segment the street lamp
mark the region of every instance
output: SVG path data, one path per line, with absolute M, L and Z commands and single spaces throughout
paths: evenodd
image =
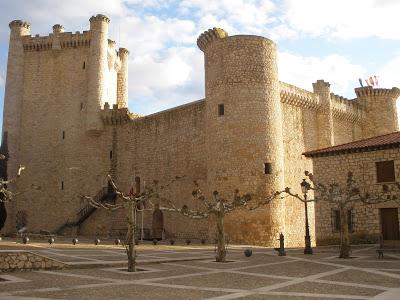
M 304 178 L 303 181 L 300 183 L 302 192 L 304 196 L 305 212 L 305 245 L 304 254 L 312 254 L 313 252 L 312 248 L 311 247 L 311 240 L 309 230 L 308 212 L 307 201 L 307 194 L 309 189 L 310 191 L 310 185 Z

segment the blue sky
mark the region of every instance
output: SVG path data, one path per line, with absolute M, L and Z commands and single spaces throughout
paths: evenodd
M 258 1 L 228 0 L 211 1 L 205 0 L 110 0 L 106 1 L 90 0 L 53 1 L 47 0 L 1 0 L 0 5 L 0 102 L 2 108 L 4 90 L 9 32 L 8 23 L 14 19 L 22 19 L 31 22 L 31 34 L 47 35 L 55 23 L 63 24 L 66 31 L 88 30 L 89 24 L 88 19 L 92 14 L 103 13 L 111 18 L 110 35 L 119 45 L 130 49 L 129 74 L 129 109 L 145 115 L 204 97 L 203 53 L 196 47 L 196 39 L 201 32 L 213 27 L 221 27 L 231 35 L 240 34 L 252 34 L 261 35 L 275 40 L 278 46 L 280 80 L 311 90 L 313 82 L 321 78 L 331 83 L 331 92 L 354 99 L 354 87 L 358 87 L 358 77 L 366 78 L 373 74 L 378 76 L 381 87 L 400 86 L 400 17 L 400 0 L 285 0 L 281 1 L 265 0 Z

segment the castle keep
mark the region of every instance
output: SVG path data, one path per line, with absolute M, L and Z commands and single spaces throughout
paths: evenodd
M 83 194 L 104 198 L 105 177 L 109 172 L 123 191 L 128 192 L 132 185 L 138 190 L 156 179 L 163 183 L 179 175 L 186 175 L 184 180 L 176 182 L 167 195 L 178 206 L 185 204 L 192 208 L 198 208 L 202 205 L 191 200 L 194 179 L 209 196 L 215 190 L 229 198 L 237 187 L 243 193 L 253 193 L 255 198 L 267 195 L 286 186 L 297 187 L 300 193 L 300 179 L 305 169 L 312 171 L 312 163 L 301 154 L 306 151 L 391 132 L 398 130 L 395 101 L 400 94 L 400 89 L 355 88 L 356 99 L 347 99 L 331 93 L 329 83 L 322 80 L 315 81 L 311 92 L 280 81 L 278 76 L 276 44 L 267 38 L 247 35 L 229 36 L 223 29 L 213 28 L 200 35 L 196 43 L 204 54 L 206 98 L 147 116 L 140 116 L 128 111 L 128 50 L 116 47 L 115 42 L 108 39 L 108 27 L 110 20 L 104 15 L 90 17 L 90 31 L 67 33 L 61 25 L 53 25 L 53 33 L 48 36 L 30 36 L 30 24 L 22 21 L 11 21 L 11 26 L 4 108 L 3 146 L 8 152 L 8 177 L 15 175 L 19 164 L 26 165 L 26 171 L 14 188 L 21 192 L 17 199 L 7 205 L 8 218 L 3 232 L 14 232 L 17 214 L 25 210 L 28 230 L 34 232 L 45 230 L 59 233 L 78 229 L 81 234 L 113 235 L 124 230 L 124 211 L 111 212 L 89 208 L 79 197 Z M 273 201 L 268 207 L 254 211 L 239 211 L 227 217 L 225 226 L 232 242 L 274 245 L 280 232 L 284 233 L 289 246 L 302 245 L 304 234 L 304 204 L 288 198 L 280 201 Z M 213 236 L 206 221 L 192 221 L 178 215 L 164 213 L 163 224 L 165 235 L 186 238 Z M 143 218 L 145 229 L 151 233 L 152 213 L 148 211 Z M 310 204 L 310 218 L 313 225 L 314 211 Z

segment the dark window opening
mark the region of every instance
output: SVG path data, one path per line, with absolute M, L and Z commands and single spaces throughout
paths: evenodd
M 63 131 L 62 134 L 62 139 L 65 139 L 65 131 Z
M 340 211 L 337 209 L 333 209 L 332 212 L 332 228 L 333 232 L 340 232 L 341 224 Z M 353 211 L 354 210 L 350 209 L 347 211 L 347 215 L 348 229 L 351 234 L 353 231 Z
M 84 107 L 83 102 L 81 102 L 80 107 L 81 111 L 82 111 Z
M 61 190 L 64 190 L 64 183 L 65 182 L 61 181 Z
M 113 157 L 113 151 L 111 150 L 109 154 L 110 159 L 114 158 Z
M 272 167 L 271 163 L 264 163 L 264 174 L 272 174 Z
M 140 177 L 136 176 L 138 177 L 135 177 L 135 191 L 137 195 L 140 194 Z
M 386 161 L 376 162 L 376 164 L 377 183 L 390 182 L 394 182 L 395 180 L 395 174 L 394 161 L 392 160 L 390 161 Z
M 86 65 L 84 60 L 83 65 L 83 69 L 85 69 Z
M 224 104 L 219 104 L 218 107 L 218 116 L 223 116 L 224 114 Z

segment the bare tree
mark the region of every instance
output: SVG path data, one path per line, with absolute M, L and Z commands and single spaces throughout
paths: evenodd
M 192 193 L 193 199 L 199 201 L 204 205 L 202 210 L 190 210 L 187 205 L 184 205 L 180 208 L 176 207 L 174 203 L 161 195 L 159 191 L 164 189 L 164 187 L 158 188 L 157 182 L 155 182 L 155 190 L 151 190 L 149 194 L 153 198 L 157 199 L 162 204 L 159 209 L 166 211 L 178 212 L 186 217 L 193 219 L 204 219 L 214 215 L 216 222 L 217 244 L 217 249 L 216 262 L 225 262 L 227 250 L 226 247 L 226 236 L 224 228 L 224 216 L 238 209 L 254 210 L 272 201 L 278 194 L 278 193 L 258 200 L 256 203 L 251 202 L 252 198 L 250 194 L 241 195 L 238 189 L 234 191 L 233 197 L 230 201 L 221 197 L 217 190 L 212 193 L 212 199 L 207 199 L 204 195 L 197 182 L 194 182 L 195 188 Z
M 119 203 L 111 204 L 111 203 L 96 201 L 93 197 L 87 196 L 82 197 L 89 202 L 92 206 L 97 208 L 101 208 L 113 211 L 119 209 L 125 209 L 127 214 L 126 216 L 127 220 L 127 224 L 128 230 L 126 239 L 124 243 L 128 259 L 128 272 L 136 272 L 136 257 L 135 244 L 136 222 L 136 210 L 139 205 L 143 203 L 144 199 L 143 195 L 136 196 L 131 191 L 128 195 L 123 193 L 117 186 L 110 175 L 107 175 L 108 182 L 111 184 L 114 190 L 117 195 L 122 201 Z
M 93 197 L 87 196 L 81 196 L 91 205 L 97 208 L 101 208 L 113 211 L 120 209 L 125 209 L 127 215 L 126 217 L 128 230 L 126 239 L 124 243 L 128 259 L 128 272 L 136 272 L 136 253 L 135 248 L 136 226 L 136 213 L 140 207 L 145 207 L 148 202 L 152 204 L 152 208 L 146 210 L 151 210 L 154 206 L 151 201 L 150 200 L 153 196 L 155 189 L 151 188 L 146 188 L 144 192 L 135 195 L 132 190 L 127 194 L 123 193 L 118 187 L 114 181 L 111 175 L 107 175 L 107 180 L 111 185 L 114 191 L 121 200 L 121 201 L 114 204 L 105 202 L 96 201 Z M 176 177 L 176 178 L 161 188 L 165 188 L 182 177 Z
M 347 213 L 349 208 L 353 207 L 355 204 L 366 205 L 373 205 L 385 202 L 392 201 L 400 202 L 399 198 L 400 184 L 396 183 L 390 186 L 386 184 L 382 185 L 382 191 L 374 193 L 370 193 L 360 188 L 355 179 L 352 172 L 348 172 L 346 182 L 344 185 L 334 183 L 327 185 L 317 181 L 312 174 L 307 171 L 304 173 L 309 180 L 303 179 L 304 182 L 307 182 L 307 189 L 315 192 L 314 199 L 309 199 L 292 192 L 290 188 L 286 187 L 284 191 L 279 192 L 280 194 L 285 193 L 303 202 L 326 202 L 336 206 L 340 214 L 340 232 L 341 234 L 339 258 L 349 258 L 351 252 Z
M 15 196 L 16 196 L 21 193 L 14 192 L 9 189 L 9 185 L 17 180 L 25 169 L 25 166 L 20 165 L 18 169 L 17 173 L 15 177 L 9 180 L 5 180 L 2 178 L 0 178 L 0 202 L 9 202 L 13 200 Z M 36 186 L 32 186 L 33 189 Z

